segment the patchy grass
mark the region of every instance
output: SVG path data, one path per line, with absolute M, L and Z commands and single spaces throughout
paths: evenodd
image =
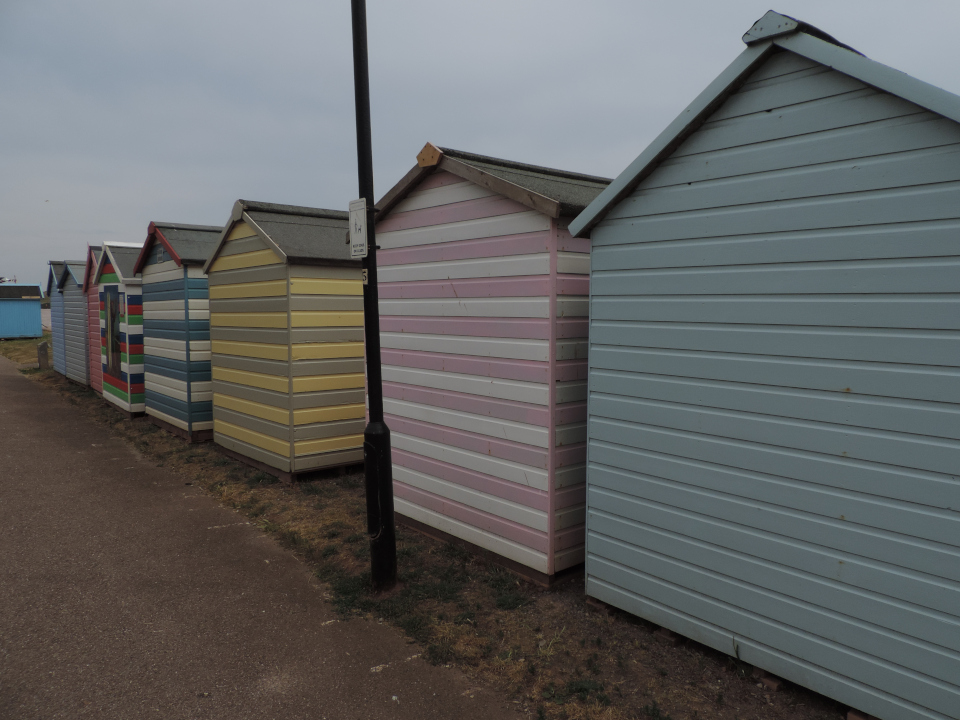
M 0 356 L 6 357 L 14 362 L 20 364 L 37 363 L 37 345 L 44 341 L 48 342 L 48 356 L 52 367 L 52 337 L 50 332 L 44 332 L 42 338 L 33 338 L 14 340 L 0 340 Z
M 337 477 L 333 474 L 291 487 L 280 485 L 272 476 L 221 455 L 212 444 L 193 446 L 141 419 L 129 421 L 96 395 L 51 371 L 26 373 L 67 398 L 96 422 L 130 442 L 140 453 L 180 475 L 184 482 L 195 484 L 248 518 L 302 558 L 328 588 L 328 600 L 342 617 L 389 622 L 402 630 L 432 664 L 456 666 L 477 682 L 492 686 L 513 699 L 530 717 L 573 720 L 732 720 L 754 718 L 769 720 L 840 720 L 845 709 L 825 698 L 791 686 L 772 695 L 758 686 L 741 662 L 694 643 L 673 644 L 655 633 L 656 627 L 630 615 L 591 609 L 585 602 L 582 579 L 573 579 L 547 591 L 454 545 L 439 542 L 398 526 L 399 587 L 385 595 L 371 593 L 362 475 Z

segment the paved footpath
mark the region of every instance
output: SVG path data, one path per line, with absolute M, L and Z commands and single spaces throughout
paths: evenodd
M 297 720 L 399 718 L 515 718 L 515 707 L 491 692 L 478 689 L 456 670 L 430 666 L 396 629 L 370 621 L 341 621 L 323 598 L 323 589 L 304 565 L 237 514 L 146 459 L 101 426 L 86 422 L 78 411 L 58 395 L 18 373 L 14 364 L 0 357 L 0 720 L 200 718 Z

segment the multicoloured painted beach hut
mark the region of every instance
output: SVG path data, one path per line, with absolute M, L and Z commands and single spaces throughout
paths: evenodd
M 101 246 L 88 246 L 84 273 L 83 290 L 86 297 L 87 309 L 87 330 L 88 334 L 87 347 L 89 385 L 95 392 L 102 393 L 102 372 L 99 287 L 95 281 L 95 277 L 102 251 Z
M 0 339 L 38 338 L 42 336 L 41 310 L 40 305 L 42 298 L 39 286 L 29 285 L 0 284 Z
M 497 554 L 529 576 L 545 581 L 583 561 L 587 304 L 589 291 L 590 242 L 570 237 L 566 225 L 608 185 L 607 179 L 518 163 L 427 145 L 417 157 L 417 165 L 378 203 L 377 231 L 385 419 L 392 433 L 396 512 L 401 520 L 430 532 L 443 533 Z
M 222 227 L 150 222 L 147 237 L 133 270 L 142 278 L 145 412 L 158 425 L 193 442 L 212 439 L 213 428 L 208 295 L 207 280 L 202 268 L 218 243 Z
M 48 279 L 46 287 L 46 295 L 50 299 L 51 317 L 51 350 L 53 369 L 62 375 L 66 375 L 66 358 L 64 338 L 64 316 L 63 297 L 58 288 L 59 279 L 63 271 L 65 263 L 61 261 L 48 261 Z
M 143 328 L 141 282 L 135 273 L 135 267 L 142 245 L 127 243 L 105 243 L 94 279 L 99 287 L 102 379 L 102 396 L 130 415 L 142 414 L 145 409 L 143 351 Z
M 347 239 L 348 217 L 347 212 L 238 200 L 217 247 L 204 267 L 209 281 L 213 392 L 214 437 L 217 444 L 249 462 L 285 478 L 312 470 L 361 462 L 365 414 L 361 262 L 351 259 Z
M 83 289 L 84 261 L 66 261 L 61 272 L 57 287 L 62 302 L 64 362 L 65 374 L 69 379 L 85 385 L 89 384 L 88 334 L 87 317 L 87 299 Z
M 588 496 L 586 593 L 883 720 L 960 719 L 960 149 L 960 98 L 864 57 L 816 28 L 771 11 L 742 37 L 747 47 L 570 227 L 573 234 L 592 238 Z

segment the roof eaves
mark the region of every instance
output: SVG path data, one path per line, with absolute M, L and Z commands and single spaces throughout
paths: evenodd
M 553 218 L 559 217 L 561 213 L 561 205 L 558 201 L 491 174 L 465 161 L 444 154 L 439 160 L 437 167 L 522 204 L 532 209 L 543 213 Z
M 437 165 L 423 166 L 418 163 L 374 205 L 377 223 L 384 218 L 424 179 L 437 169 Z
M 285 263 L 288 262 L 288 255 L 279 245 L 274 239 L 269 236 L 245 210 L 242 215 L 243 221 L 250 225 L 258 234 L 274 251 Z
M 774 49 L 774 42 L 767 40 L 749 46 L 716 78 L 697 97 L 660 135 L 577 216 L 569 226 L 569 232 L 575 237 L 588 237 L 590 231 L 606 214 L 611 208 L 631 192 L 664 159 L 671 153 L 691 134 L 739 87 L 754 70 Z

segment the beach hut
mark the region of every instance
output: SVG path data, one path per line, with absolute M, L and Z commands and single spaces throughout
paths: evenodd
M 83 282 L 85 265 L 84 261 L 69 261 L 64 263 L 57 285 L 62 304 L 64 361 L 64 374 L 70 379 L 85 385 L 89 384 L 88 331 L 87 306 L 87 299 L 83 289 Z
M 38 338 L 42 336 L 41 314 L 40 305 L 42 298 L 39 286 L 31 285 L 0 284 L 0 339 Z
M 425 145 L 415 166 L 378 204 L 377 229 L 384 408 L 391 435 L 396 511 L 400 520 L 431 534 L 454 538 L 500 556 L 506 564 L 543 583 L 583 561 L 587 302 L 589 288 L 590 242 L 570 237 L 566 225 L 609 184 L 606 179 Z
M 570 225 L 573 235 L 592 238 L 586 593 L 881 719 L 960 718 L 960 262 L 960 98 L 877 63 L 805 23 L 771 12 L 746 32 L 746 50 Z
M 99 287 L 95 281 L 95 276 L 102 250 L 101 246 L 88 246 L 84 272 L 83 290 L 86 297 L 87 309 L 87 329 L 88 333 L 87 348 L 89 385 L 96 392 L 102 394 L 102 372 L 100 316 Z
M 238 200 L 216 248 L 204 267 L 209 279 L 214 431 L 215 442 L 237 457 L 288 480 L 302 472 L 362 462 L 362 436 L 365 424 L 362 290 L 360 261 L 351 259 L 347 238 L 348 216 L 347 212 Z
M 63 297 L 58 288 L 58 283 L 64 267 L 65 263 L 61 261 L 48 261 L 48 278 L 46 288 L 46 295 L 50 299 L 51 319 L 51 350 L 53 369 L 62 375 L 66 375 L 66 359 L 64 339 L 64 318 Z
M 207 280 L 201 268 L 218 243 L 222 227 L 150 222 L 147 237 L 133 270 L 142 278 L 145 412 L 158 425 L 193 442 L 212 439 L 213 429 L 208 297 Z
M 102 381 L 102 396 L 130 416 L 143 414 L 145 407 L 144 393 L 143 332 L 141 281 L 135 274 L 135 265 L 142 246 L 137 243 L 104 243 L 94 280 L 99 287 Z

